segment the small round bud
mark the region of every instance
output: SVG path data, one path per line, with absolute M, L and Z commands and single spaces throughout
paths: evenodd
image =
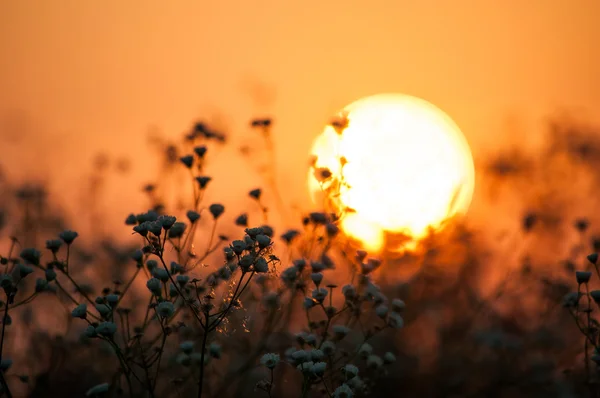
M 68 245 L 72 244 L 74 240 L 78 237 L 78 233 L 74 231 L 69 230 L 65 230 L 59 234 L 59 238 L 65 242 Z
M 73 309 L 72 314 L 71 312 L 72 317 L 76 318 L 85 319 L 87 318 L 87 306 L 84 302 Z

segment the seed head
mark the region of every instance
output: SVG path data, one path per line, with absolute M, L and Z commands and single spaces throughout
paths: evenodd
M 72 244 L 74 240 L 78 237 L 78 233 L 74 231 L 69 230 L 65 230 L 59 234 L 59 238 L 61 239 L 68 245 Z
M 87 315 L 87 304 L 83 303 L 74 308 L 71 314 L 74 318 L 86 319 Z
M 221 204 L 216 203 L 211 205 L 210 204 L 209 210 L 215 220 L 219 218 L 223 213 L 225 211 L 225 207 Z
M 189 170 L 193 165 L 194 161 L 194 157 L 191 155 L 185 155 L 187 156 L 180 157 L 179 161 L 180 160 Z
M 158 315 L 162 318 L 169 318 L 174 314 L 175 308 L 173 304 L 171 302 L 167 301 L 162 301 L 164 302 L 159 303 L 156 308 Z
M 52 239 L 54 240 L 47 240 L 46 243 L 46 248 L 52 252 L 52 253 L 56 254 L 59 250 L 62 245 L 63 242 L 61 240 L 57 239 Z
M 583 284 L 588 283 L 592 275 L 592 273 L 588 271 L 576 271 L 576 279 L 578 284 Z
M 96 333 L 99 335 L 107 337 L 111 337 L 116 333 L 117 329 L 116 325 L 112 322 L 101 322 L 95 329 Z
M 278 354 L 272 353 L 268 353 L 263 355 L 260 361 L 262 365 L 268 368 L 269 369 L 273 369 L 276 367 L 280 360 L 280 356 Z

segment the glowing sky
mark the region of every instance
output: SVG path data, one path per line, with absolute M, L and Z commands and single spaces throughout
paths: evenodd
M 276 115 L 278 156 L 292 197 L 304 196 L 305 164 L 311 143 L 331 114 L 352 100 L 379 92 L 402 92 L 422 97 L 445 110 L 463 130 L 475 153 L 497 141 L 498 133 L 512 123 L 531 128 L 556 107 L 570 107 L 591 114 L 600 110 L 600 24 L 600 2 L 593 0 L 505 0 L 500 2 L 467 0 L 327 0 L 283 1 L 279 0 L 233 1 L 180 0 L 169 2 L 154 0 L 101 1 L 61 0 L 0 0 L 0 144 L 9 172 L 37 174 L 60 173 L 60 186 L 68 190 L 81 168 L 72 166 L 87 160 L 97 148 L 135 157 L 137 181 L 145 176 L 142 165 L 153 163 L 139 152 L 144 150 L 144 136 L 152 125 L 173 136 L 180 134 L 196 116 L 216 118 L 238 138 L 248 133 L 247 120 L 258 114 Z M 137 185 L 121 192 L 136 192 Z

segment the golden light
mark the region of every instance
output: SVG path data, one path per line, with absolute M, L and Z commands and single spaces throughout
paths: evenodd
M 402 94 L 382 94 L 361 99 L 345 107 L 315 141 L 312 149 L 313 161 L 309 176 L 309 186 L 314 202 L 322 200 L 331 210 L 342 214 L 341 227 L 346 234 L 361 241 L 367 250 L 378 251 L 386 248 L 387 236 L 405 235 L 414 242 L 427 235 L 431 229 L 440 230 L 446 220 L 466 212 L 470 204 L 474 187 L 474 168 L 472 156 L 467 142 L 457 125 L 441 110 L 424 100 Z

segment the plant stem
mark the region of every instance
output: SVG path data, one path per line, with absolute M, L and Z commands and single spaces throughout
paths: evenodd
M 207 326 L 204 330 L 202 345 L 201 349 L 200 370 L 198 385 L 198 393 L 197 398 L 201 398 L 202 396 L 204 373 L 205 364 L 204 363 L 205 357 L 205 353 L 208 337 L 209 330 L 208 323 L 209 323 L 208 312 L 206 315 L 206 322 Z
M 8 317 L 9 302 L 11 301 L 10 297 L 7 294 L 7 301 L 5 304 L 5 309 L 3 318 L 1 334 L 0 339 L 0 364 L 3 356 L 3 349 L 5 334 L 5 328 Z M 4 376 L 4 371 L 0 370 L 0 383 L 2 386 L 5 393 L 8 398 L 12 398 L 12 395 L 6 380 Z

